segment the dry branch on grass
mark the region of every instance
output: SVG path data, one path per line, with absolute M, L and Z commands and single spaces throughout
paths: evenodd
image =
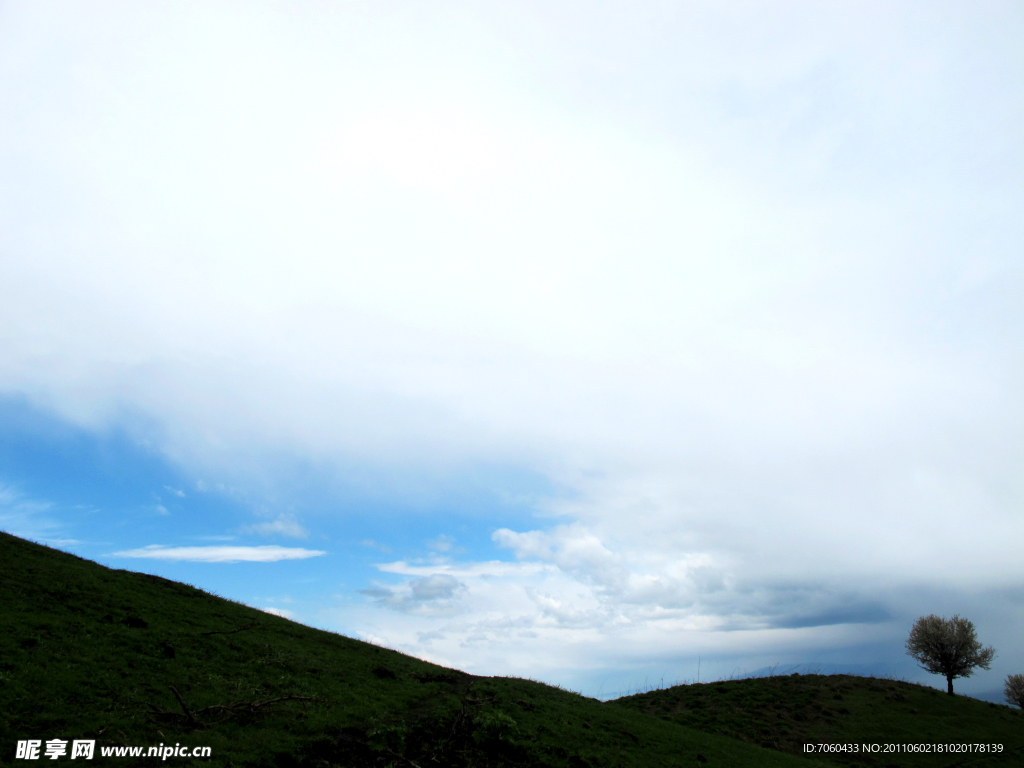
M 200 635 L 207 636 L 219 634 L 227 635 L 255 628 L 260 626 L 260 622 L 254 621 L 246 626 L 237 629 L 224 631 L 217 631 L 201 632 Z
M 241 701 L 228 704 L 216 704 L 196 710 L 190 710 L 181 694 L 175 686 L 169 686 L 182 709 L 182 713 L 168 711 L 150 704 L 151 712 L 147 713 L 151 718 L 157 719 L 161 718 L 176 721 L 184 720 L 188 725 L 198 728 L 217 724 L 238 715 L 245 714 L 253 715 L 275 704 L 288 701 L 297 701 L 310 702 L 320 700 L 315 697 L 291 695 L 251 701 Z M 219 712 L 222 716 L 215 720 L 204 722 L 199 717 Z

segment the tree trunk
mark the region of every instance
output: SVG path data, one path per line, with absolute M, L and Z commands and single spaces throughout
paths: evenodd
M 951 696 L 955 695 L 953 688 L 953 676 L 947 674 L 947 694 Z

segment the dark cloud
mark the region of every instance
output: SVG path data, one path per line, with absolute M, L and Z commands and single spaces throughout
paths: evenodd
M 359 590 L 359 593 L 371 598 L 378 604 L 398 611 L 435 613 L 439 611 L 449 612 L 452 606 L 450 604 L 458 593 L 466 589 L 464 584 L 449 574 L 436 573 L 426 576 L 414 578 L 404 585 L 395 588 L 375 587 Z

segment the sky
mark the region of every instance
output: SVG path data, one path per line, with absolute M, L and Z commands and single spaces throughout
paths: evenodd
M 1024 668 L 1019 638 L 1024 612 L 1024 163 L 1024 9 L 1018 2 L 518 2 L 64 3 L 0 1 L 0 528 L 112 566 L 175 578 L 256 607 L 476 674 L 527 676 L 604 698 L 648 686 L 799 667 L 893 675 L 942 687 L 903 652 L 911 624 L 922 614 L 966 615 L 998 653 L 991 669 L 956 685 L 982 695 Z

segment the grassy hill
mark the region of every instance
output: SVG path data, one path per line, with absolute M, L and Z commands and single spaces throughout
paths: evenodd
M 804 744 L 858 744 L 857 752 L 833 752 L 826 759 L 844 766 L 913 766 L 1024 765 L 1024 717 L 1019 709 L 964 697 L 951 697 L 933 688 L 899 681 L 844 675 L 797 675 L 739 680 L 676 687 L 618 699 L 614 704 L 693 728 L 794 754 L 803 754 Z M 866 753 L 859 746 L 866 743 L 882 745 L 980 743 L 1004 745 L 1002 754 Z
M 0 764 L 31 765 L 14 757 L 18 739 L 96 739 L 96 763 L 152 765 L 160 758 L 101 757 L 100 749 L 163 745 L 210 746 L 212 755 L 201 763 L 228 766 L 624 766 L 822 766 L 836 763 L 793 754 L 791 737 L 767 741 L 762 733 L 813 709 L 823 696 L 778 687 L 791 678 L 723 684 L 726 691 L 760 685 L 778 699 L 779 720 L 748 720 L 735 706 L 728 717 L 709 700 L 703 707 L 714 718 L 692 718 L 687 713 L 701 709 L 675 689 L 604 703 L 534 681 L 471 676 L 339 635 L 306 627 L 165 579 L 113 569 L 0 533 Z M 978 705 L 991 715 L 963 727 L 1018 749 L 1024 720 L 1016 712 L 962 699 L 921 702 L 886 701 L 883 695 L 862 705 L 877 708 L 878 723 L 911 707 L 923 714 L 914 742 L 931 729 L 946 733 L 947 719 Z M 843 689 L 840 703 L 852 712 L 862 708 L 860 693 Z M 950 761 L 935 765 L 994 765 L 1003 763 Z M 716 687 L 690 686 L 708 696 L 720 696 Z M 167 764 L 188 764 L 197 760 L 169 757 Z M 759 694 L 739 696 L 753 703 Z

